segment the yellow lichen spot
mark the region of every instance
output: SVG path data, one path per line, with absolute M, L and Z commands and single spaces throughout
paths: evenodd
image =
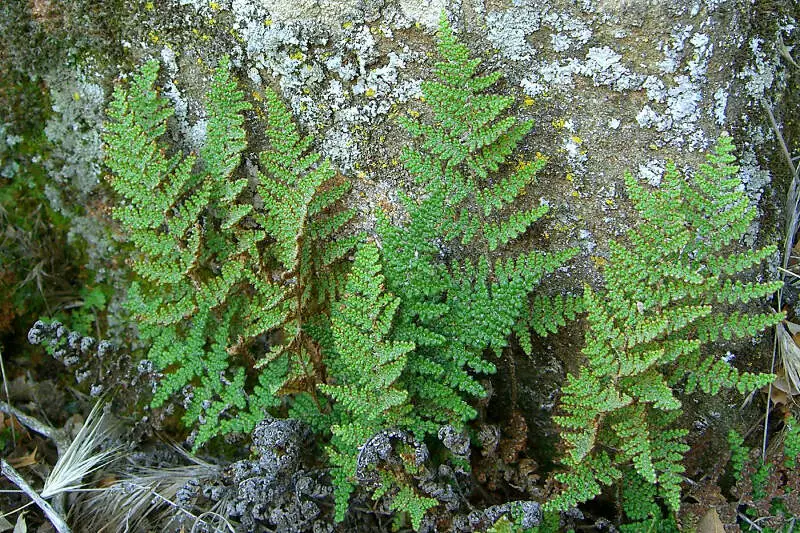
M 76 102 L 78 102 L 81 98 L 79 93 L 78 92 L 74 92 L 72 96 L 73 100 Z
M 342 24 L 342 28 L 345 29 L 350 29 L 353 25 L 354 24 L 350 21 L 347 21 Z
M 573 182 L 574 180 L 574 175 L 571 173 L 567 173 L 565 179 L 569 182 Z
M 210 41 L 211 37 L 211 36 L 207 34 L 203 34 L 200 39 L 202 40 L 200 41 L 206 42 Z
M 580 196 L 579 192 L 575 190 L 573 190 L 571 194 L 571 196 L 575 198 L 579 198 Z
M 534 105 L 535 101 L 534 99 L 530 97 L 526 97 L 524 100 L 524 105 L 529 107 Z
M 220 11 L 222 9 L 221 8 L 220 4 L 213 0 L 209 2 L 209 6 L 212 10 L 216 11 Z
M 386 138 L 385 135 L 383 135 L 379 136 L 379 139 L 378 139 L 381 144 L 385 143 Z
M 591 256 L 590 258 L 595 265 L 595 266 L 599 268 L 604 266 L 608 263 L 607 259 L 604 258 L 599 256 Z
M 153 32 L 151 30 L 148 35 L 149 40 L 154 44 L 158 44 L 160 40 L 159 36 Z
M 398 166 L 399 163 L 397 159 L 396 158 L 392 158 L 391 161 L 391 165 L 394 166 Z
M 263 23 L 264 26 L 271 26 L 272 24 L 272 19 L 265 19 Z
M 374 97 L 376 94 L 376 90 L 373 88 L 368 88 L 364 93 L 366 97 Z
M 658 146 L 654 143 L 650 143 L 652 144 L 649 144 L 649 148 L 652 150 L 658 150 Z
M 614 206 L 615 204 L 614 199 L 612 198 L 606 198 L 605 203 L 609 206 Z
M 149 11 L 151 11 L 154 9 L 154 5 L 152 1 L 149 1 L 145 3 L 145 9 Z
M 573 142 L 580 145 L 583 141 L 582 140 L 579 136 L 572 136 L 571 139 Z
M 559 130 L 564 128 L 566 123 L 566 119 L 560 118 L 562 119 L 553 119 L 552 124 L 553 128 Z
M 519 160 L 517 163 L 516 168 L 517 171 L 521 171 L 525 169 L 531 165 L 532 163 L 528 161 L 523 160 Z
M 209 26 L 213 26 L 215 25 L 217 21 L 212 17 L 209 17 L 206 22 Z
M 196 61 L 196 63 L 198 66 L 202 66 L 204 63 L 202 58 L 198 57 Z
M 259 102 L 263 100 L 263 98 L 262 94 L 258 91 L 253 91 L 252 93 L 252 97 L 254 100 Z
M 543 236 L 545 239 L 549 239 L 550 237 L 549 232 L 545 231 L 544 230 Z
M 417 118 L 421 115 L 420 114 L 418 111 L 414 110 L 409 110 L 408 113 L 411 117 L 416 118 Z
M 299 61 L 303 61 L 305 58 L 304 54 L 302 52 L 298 50 L 289 55 L 291 59 Z
M 566 233 L 570 231 L 570 226 L 560 222 L 559 222 L 555 224 L 553 228 L 554 230 L 559 232 Z

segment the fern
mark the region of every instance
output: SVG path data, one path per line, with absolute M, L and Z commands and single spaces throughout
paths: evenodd
M 410 515 L 412 527 L 415 531 L 420 529 L 425 514 L 430 508 L 435 507 L 439 503 L 436 499 L 419 495 L 411 488 L 404 485 L 393 498 L 390 504 L 390 509 L 394 511 L 406 512 Z
M 195 443 L 202 444 L 218 426 L 220 418 L 227 410 L 247 408 L 244 368 L 232 365 L 227 350 L 233 343 L 241 326 L 241 313 L 249 307 L 244 295 L 245 274 L 259 258 L 252 256 L 252 246 L 242 250 L 240 244 L 251 238 L 247 231 L 231 224 L 223 225 L 223 206 L 235 205 L 234 209 L 248 209 L 238 198 L 247 181 L 232 176 L 244 147 L 241 112 L 250 108 L 230 77 L 227 60 L 223 59 L 213 75 L 208 105 L 209 122 L 206 141 L 199 158 L 178 153 L 168 157 L 161 141 L 172 111 L 154 89 L 159 63 L 149 61 L 133 79 L 129 89 L 117 87 L 109 109 L 104 140 L 108 146 L 106 162 L 113 174 L 111 185 L 126 203 L 114 209 L 114 217 L 128 229 L 128 236 L 141 253 L 132 264 L 141 281 L 134 283 L 128 301 L 139 319 L 142 336 L 152 342 L 148 356 L 159 369 L 169 369 L 152 401 L 157 407 L 188 384 L 194 385 L 183 420 L 190 425 L 199 420 L 205 425 Z
M 164 375 L 152 401 L 157 407 L 179 392 L 188 392 L 184 422 L 190 427 L 198 424 L 195 449 L 214 436 L 234 431 L 249 432 L 268 410 L 279 407 L 282 395 L 303 390 L 313 392 L 324 374 L 319 353 L 302 333 L 305 317 L 326 312 L 329 299 L 337 290 L 343 275 L 342 260 L 353 247 L 355 237 L 336 240 L 336 234 L 353 215 L 335 206 L 348 188 L 310 148 L 313 139 L 300 137 L 287 110 L 274 93 L 267 93 L 267 135 L 272 148 L 260 156 L 266 173 L 259 175 L 259 203 L 250 198 L 247 179 L 236 174 L 246 145 L 242 112 L 251 108 L 230 76 L 228 60 L 223 58 L 213 76 L 207 102 L 208 123 L 206 140 L 198 155 L 168 154 L 163 139 L 172 110 L 154 88 L 159 63 L 148 61 L 127 88 L 118 87 L 109 108 L 105 136 L 111 185 L 124 201 L 113 212 L 138 252 L 132 265 L 138 277 L 129 294 L 129 305 L 138 318 L 143 339 L 150 341 L 148 356 Z M 250 368 L 256 339 L 268 335 L 285 340 L 272 346 L 255 375 Z
M 771 375 L 741 372 L 723 360 L 701 355 L 702 345 L 721 337 L 747 337 L 781 321 L 783 314 L 746 314 L 731 311 L 727 305 L 761 299 L 780 289 L 781 282 L 745 283 L 729 278 L 774 252 L 774 247 L 754 252 L 730 252 L 729 246 L 743 236 L 756 214 L 739 185 L 730 137 L 721 136 L 714 151 L 694 175 L 686 179 L 670 164 L 658 190 L 646 190 L 628 174 L 625 178 L 630 197 L 643 222 L 629 233 L 629 246 L 612 243 L 610 260 L 605 272 L 606 287 L 599 295 L 587 288 L 584 298 L 589 324 L 585 348 L 586 364 L 578 374 L 570 374 L 562 391 L 561 414 L 554 419 L 562 428 L 567 471 L 555 477 L 562 482 L 562 492 L 548 506 L 560 510 L 598 495 L 602 486 L 594 480 L 609 480 L 591 467 L 599 457 L 657 487 L 659 496 L 673 512 L 680 506 L 681 460 L 688 447 L 682 441 L 687 431 L 671 427 L 682 405 L 671 388 L 682 381 L 687 392 L 698 389 L 715 395 L 721 388 L 734 388 L 743 393 L 771 382 Z M 631 517 L 642 520 L 641 512 Z
M 730 430 L 727 436 L 727 440 L 731 451 L 731 463 L 733 476 L 736 481 L 740 481 L 742 477 L 742 473 L 750 451 L 744 444 L 744 438 L 734 430 Z
M 333 435 L 329 448 L 335 489 L 336 509 L 336 520 L 341 521 L 344 517 L 350 494 L 355 487 L 356 460 L 360 447 L 375 434 L 388 427 L 403 427 L 409 424 L 409 413 L 412 407 L 408 400 L 408 394 L 397 382 L 406 364 L 407 353 L 414 349 L 413 343 L 387 341 L 400 300 L 383 292 L 384 279 L 380 271 L 378 248 L 373 244 L 364 244 L 359 247 L 341 300 L 334 304 L 330 325 L 334 346 L 325 353 L 326 369 L 336 377 L 336 384 L 320 384 L 319 389 L 329 397 L 333 405 L 332 418 L 337 421 L 331 428 Z
M 273 90 L 269 89 L 264 94 L 268 114 L 266 133 L 272 149 L 261 154 L 263 172 L 259 177 L 258 192 L 263 203 L 263 210 L 254 214 L 254 218 L 272 239 L 269 248 L 275 261 L 267 265 L 285 281 L 281 300 L 283 343 L 274 346 L 268 355 L 258 362 L 257 366 L 267 365 L 275 358 L 285 353 L 290 354 L 290 375 L 299 389 L 315 395 L 315 385 L 325 374 L 319 349 L 304 330 L 304 325 L 318 315 L 328 313 L 327 304 L 340 290 L 344 275 L 343 261 L 356 244 L 358 235 L 339 238 L 339 234 L 354 215 L 354 211 L 339 209 L 340 201 L 350 185 L 338 178 L 327 160 L 321 162 L 319 154 L 311 150 L 313 137 L 301 136 L 288 110 Z
M 535 251 L 514 256 L 502 251 L 548 211 L 546 204 L 520 209 L 521 199 L 546 160 L 538 154 L 534 161 L 511 166 L 507 160 L 533 124 L 507 115 L 514 99 L 490 91 L 501 77 L 501 73 L 478 74 L 479 59 L 470 59 L 468 49 L 457 41 L 444 15 L 440 22 L 438 48 L 441 59 L 434 68 L 436 80 L 423 82 L 422 90 L 430 110 L 430 120 L 406 118 L 400 122 L 418 144 L 403 151 L 403 164 L 424 192 L 418 200 L 404 198 L 409 221 L 403 226 L 392 225 L 385 216 L 378 217 L 387 288 L 401 297 L 391 338 L 414 345 L 400 380 L 415 405 L 416 422 L 409 427 L 419 436 L 435 432 L 440 424 L 462 424 L 477 414 L 467 400 L 485 393 L 472 373 L 493 373 L 495 367 L 482 356 L 487 348 L 498 353 L 507 346 L 511 331 L 528 338 L 532 329 L 553 331 L 560 319 L 529 326 L 529 296 L 544 275 L 555 270 L 577 252 L 571 249 L 551 254 Z M 562 316 L 570 314 L 572 300 L 550 300 L 547 304 Z M 478 259 L 452 260 L 450 255 L 467 255 L 472 251 Z
M 800 426 L 791 414 L 786 419 L 786 423 L 784 437 L 784 466 L 787 468 L 795 468 L 797 463 L 797 458 L 800 454 Z

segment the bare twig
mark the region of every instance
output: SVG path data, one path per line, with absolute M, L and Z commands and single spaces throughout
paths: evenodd
M 0 350 L 0 371 L 2 374 L 3 385 L 4 387 L 6 399 L 10 405 L 10 398 L 4 364 L 2 353 Z M 16 449 L 16 436 L 15 429 L 13 421 L 10 425 L 13 445 Z
M 58 532 L 59 533 L 70 533 L 70 529 L 65 520 L 54 510 L 52 506 L 39 495 L 19 474 L 16 470 L 3 459 L 0 462 L 0 472 L 8 479 L 18 487 L 35 502 Z
M 779 271 L 783 274 L 788 274 L 796 278 L 800 278 L 800 274 L 793 272 L 790 270 L 785 269 L 781 267 L 777 267 Z
M 782 265 L 781 280 L 785 281 L 785 272 L 788 268 L 795 236 L 800 220 L 800 213 L 798 208 L 800 204 L 800 167 L 795 165 L 771 108 L 766 100 L 762 100 L 762 104 L 767 113 L 772 128 L 780 145 L 783 154 L 791 173 L 791 181 L 787 190 L 785 210 L 786 209 L 784 250 Z M 766 457 L 768 438 L 769 417 L 772 391 L 772 383 L 770 383 L 767 392 L 767 399 L 764 418 L 764 426 L 762 438 L 762 458 Z M 775 328 L 772 359 L 771 360 L 770 373 L 774 374 L 778 348 L 778 327 L 783 327 L 779 323 Z M 777 308 L 779 312 L 782 307 L 782 288 L 777 292 Z
M 780 144 L 783 154 L 790 168 L 793 177 L 797 172 L 790 153 L 778 126 L 770 105 L 764 100 L 761 101 L 768 115 L 772 127 Z
M 753 528 L 760 532 L 764 530 L 763 529 L 742 513 L 738 512 L 737 514 L 739 518 L 740 518 L 746 522 Z
M 12 415 L 23 425 L 29 429 L 46 437 L 54 441 L 56 445 L 59 456 L 63 455 L 69 444 L 65 435 L 61 430 L 52 427 L 25 413 L 5 402 L 0 401 L 0 412 Z

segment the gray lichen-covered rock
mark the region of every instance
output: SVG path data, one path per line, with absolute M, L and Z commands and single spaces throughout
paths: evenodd
M 75 233 L 87 241 L 92 266 L 98 270 L 114 246 L 105 230 L 83 216 L 89 196 L 99 204 L 108 191 L 99 185 L 102 151 L 99 135 L 103 104 L 114 76 L 125 76 L 131 65 L 151 56 L 161 60 L 165 68 L 160 87 L 176 108 L 173 137 L 184 150 L 195 150 L 203 144 L 205 121 L 201 104 L 208 82 L 209 68 L 224 54 L 232 56 L 242 80 L 256 104 L 265 86 L 278 86 L 305 129 L 317 135 L 318 147 L 354 184 L 353 202 L 361 214 L 361 225 L 370 230 L 377 210 L 397 205 L 397 194 L 408 187 L 398 162 L 399 151 L 408 141 L 393 119 L 416 109 L 420 83 L 431 66 L 432 34 L 442 11 L 488 68 L 500 68 L 507 74 L 504 90 L 520 99 L 519 115 L 536 120 L 537 128 L 526 140 L 525 149 L 549 156 L 550 164 L 534 193 L 552 205 L 553 216 L 539 230 L 553 246 L 579 245 L 584 253 L 555 284 L 560 290 L 580 288 L 582 280 L 597 281 L 596 263 L 604 259 L 608 237 L 621 235 L 628 223 L 621 177 L 628 170 L 655 184 L 667 159 L 695 165 L 722 129 L 731 130 L 741 150 L 747 189 L 756 203 L 772 178 L 758 156 L 774 137 L 763 119 L 762 102 L 769 102 L 787 83 L 781 44 L 795 39 L 795 22 L 786 11 L 766 20 L 758 4 L 746 0 L 592 1 L 543 0 L 487 1 L 354 0 L 345 2 L 294 2 L 283 0 L 169 0 L 155 9 L 145 2 L 135 14 L 123 17 L 106 42 L 97 36 L 63 67 L 39 73 L 50 85 L 54 112 L 45 129 L 55 148 L 48 166 L 53 181 L 48 194 L 56 207 L 75 217 Z M 111 50 L 128 58 L 128 64 L 110 65 L 103 59 Z M 250 145 L 255 154 L 261 141 L 257 123 L 252 123 Z

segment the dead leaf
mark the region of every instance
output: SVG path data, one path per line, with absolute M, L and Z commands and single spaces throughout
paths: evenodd
M 785 320 L 782 324 L 777 327 L 779 340 L 778 344 L 782 362 L 788 382 L 793 386 L 795 390 L 800 390 L 800 346 L 796 340 L 800 340 L 800 325 Z
M 773 389 L 777 389 L 791 396 L 795 396 L 800 394 L 800 390 L 799 390 L 791 383 L 787 380 L 784 369 L 779 369 L 776 373 L 776 379 L 772 382 Z
M 774 405 L 788 405 L 795 402 L 794 396 L 800 395 L 800 393 L 786 377 L 784 369 L 782 368 L 776 372 L 776 379 L 772 382 L 771 397 L 770 395 L 771 400 Z M 770 390 L 770 386 L 766 386 L 761 389 L 764 393 L 768 393 Z
M 698 524 L 697 533 L 724 533 L 724 526 L 719 517 L 718 513 L 714 508 L 710 508 L 704 515 Z
M 98 488 L 106 488 L 110 487 L 118 482 L 118 478 L 113 475 L 109 475 L 98 480 L 97 484 Z
M 773 388 L 771 393 L 770 398 L 774 406 L 782 405 L 787 406 L 790 404 L 790 396 L 785 392 L 779 389 Z M 763 392 L 767 392 L 766 390 Z
M 14 527 L 13 533 L 27 533 L 27 526 L 25 518 L 26 511 L 22 511 L 19 515 L 16 523 Z
M 36 456 L 35 458 L 38 448 L 34 448 L 34 450 L 28 454 L 19 457 L 13 458 L 8 458 L 8 463 L 12 466 L 17 469 L 33 465 L 37 463 Z

